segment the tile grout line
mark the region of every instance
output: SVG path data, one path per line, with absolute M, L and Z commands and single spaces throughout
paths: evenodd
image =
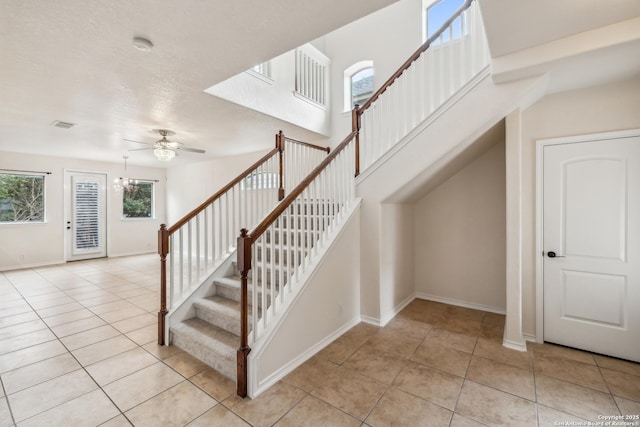
M 61 344 L 69 355 L 76 361 L 81 368 L 71 372 L 73 372 L 82 369 L 89 377 L 93 381 L 97 388 L 101 390 L 102 392 L 109 400 L 120 413 L 122 415 L 129 421 L 129 420 L 126 416 L 120 409 L 106 392 L 102 388 L 93 377 L 71 351 L 51 329 L 46 323 L 37 311 L 33 308 L 29 302 L 25 300 L 29 305 L 38 317 L 47 327 L 51 333 L 55 336 L 57 341 Z M 64 404 L 72 401 L 89 393 L 83 393 L 82 395 L 61 403 L 53 407 L 33 415 L 20 422 L 22 422 L 51 410 Z M 41 383 L 37 384 L 27 388 L 27 389 L 44 383 L 68 374 L 63 374 L 56 377 L 50 379 Z M 18 291 L 22 296 L 22 294 L 16 287 L 16 291 Z M 51 285 L 59 289 L 56 285 L 52 284 Z M 9 403 L 8 396 L 7 397 L 7 403 Z M 52 283 L 46 279 L 48 283 Z M 15 285 L 11 284 L 15 289 Z M 53 358 L 43 359 L 48 360 Z M 39 363 L 38 361 L 34 363 Z M 58 357 L 59 356 L 53 356 Z M 14 420 L 15 423 L 15 417 Z
M 533 348 L 532 350 L 531 363 L 532 369 L 534 388 L 535 409 L 536 413 L 536 424 L 540 427 L 540 416 L 538 398 L 537 380 L 536 369 L 535 352 Z M 527 344 L 527 351 L 529 351 L 529 348 Z
M 10 417 L 11 417 L 12 425 L 16 426 L 15 418 L 13 414 L 6 389 L 4 383 L 1 378 L 1 373 L 0 376 L 0 385 L 2 388 L 3 394 L 3 398 L 5 399 L 9 413 Z
M 29 306 L 32 311 L 45 326 L 46 327 L 42 329 L 47 329 L 56 337 L 55 340 L 45 341 L 49 342 L 57 340 L 63 347 L 66 351 L 76 362 L 80 368 L 71 372 L 77 371 L 81 369 L 88 375 L 95 384 L 97 388 L 93 390 L 99 389 L 109 400 L 125 419 L 133 425 L 129 419 L 124 412 L 120 409 L 106 392 L 103 388 L 88 371 L 86 367 L 81 363 L 73 353 L 55 332 L 51 328 L 44 320 L 44 319 L 25 297 L 22 293 L 11 280 L 7 278 L 12 287 L 18 292 L 25 303 Z M 32 270 L 33 271 L 49 284 L 57 289 L 75 302 L 92 312 L 95 316 L 99 317 L 100 316 L 93 312 L 83 304 L 72 296 L 68 295 L 65 291 L 61 289 L 55 284 L 51 282 L 45 277 L 41 275 L 38 271 Z M 83 393 L 82 395 L 61 403 L 51 408 L 45 410 L 36 414 L 34 414 L 26 419 L 21 421 L 22 422 L 46 412 L 78 398 L 89 393 Z M 151 354 L 139 344 L 128 337 L 123 333 L 115 328 L 118 332 L 120 336 L 121 335 L 133 342 L 137 347 L 148 353 L 153 357 L 156 357 L 152 354 Z M 11 409 L 9 402 L 8 395 L 5 393 L 6 400 L 13 420 L 15 425 L 15 418 Z M 41 383 L 35 384 L 31 386 L 23 390 L 25 390 L 34 386 L 41 384 L 68 374 L 62 374 L 55 377 Z M 56 357 L 61 356 L 59 355 L 51 357 L 33 363 L 39 363 L 45 360 L 49 360 Z M 100 326 L 82 331 L 77 332 L 80 333 L 90 330 L 95 329 L 106 325 L 100 325 Z M 107 326 L 108 325 L 112 327 L 111 323 L 101 318 L 101 320 L 105 321 Z M 75 276 L 81 279 L 85 280 L 84 278 L 74 273 L 71 273 Z M 112 357 L 122 354 L 129 350 L 124 351 L 111 356 Z M 127 300 L 116 295 L 113 296 L 119 298 L 119 300 L 125 301 Z M 172 369 L 173 368 L 165 364 L 163 360 L 157 360 Z M 84 348 L 94 344 L 90 344 L 79 348 Z M 75 335 L 76 334 L 71 334 L 68 336 Z M 180 375 L 180 372 L 175 371 Z M 46 293 L 40 295 L 46 295 Z M 112 417 L 112 419 L 118 417 Z M 99 363 L 100 361 L 94 362 Z M 143 401 L 139 404 L 144 403 Z M 44 308 L 49 308 L 48 306 Z M 130 317 L 135 317 L 134 315 Z M 84 320 L 83 318 L 79 320 Z M 29 346 L 28 348 L 34 346 Z M 25 366 L 33 365 L 31 364 Z M 165 391 L 164 389 L 161 393 Z M 94 365 L 92 364 L 87 366 Z M 109 420 L 104 421 L 108 422 Z M 152 396 L 155 397 L 156 395 Z M 147 313 L 145 309 L 146 314 Z

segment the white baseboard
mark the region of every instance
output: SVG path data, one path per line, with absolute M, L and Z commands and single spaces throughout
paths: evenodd
M 416 298 L 447 304 L 467 308 L 489 312 L 499 314 L 505 315 L 507 311 L 503 308 L 488 306 L 476 303 L 463 301 L 459 300 L 422 293 L 416 293 Z
M 401 311 L 416 298 L 414 293 L 412 294 L 395 307 L 392 311 L 382 317 L 381 319 L 363 315 L 361 315 L 361 321 L 368 324 L 379 327 L 383 327 L 387 324 Z
M 380 326 L 383 327 L 387 324 L 401 311 L 416 298 L 416 294 L 412 294 L 405 298 L 401 303 L 394 307 L 392 311 L 382 316 L 380 322 Z
M 26 264 L 16 265 L 12 266 L 0 267 L 0 272 L 16 270 L 36 268 L 47 267 L 57 265 L 63 265 L 67 262 L 64 260 L 56 260 L 58 261 L 53 261 L 41 263 Z
M 375 318 L 368 316 L 366 316 L 362 315 L 360 319 L 362 322 L 378 327 L 382 327 L 381 324 L 380 319 Z
M 527 350 L 526 342 L 521 343 L 507 340 L 503 340 L 503 346 L 508 348 L 522 352 L 526 352 Z
M 263 392 L 276 383 L 316 354 L 321 350 L 330 344 L 350 329 L 359 323 L 360 323 L 360 318 L 356 317 L 338 329 L 285 365 L 259 383 L 256 388 L 250 396 L 253 399 L 257 397 Z
M 157 250 L 145 250 L 143 251 L 139 251 L 122 253 L 108 254 L 108 258 L 112 258 L 127 257 L 141 255 L 153 254 L 157 254 Z
M 525 341 L 532 342 L 538 342 L 537 338 L 535 335 L 523 333 L 523 339 L 524 337 Z

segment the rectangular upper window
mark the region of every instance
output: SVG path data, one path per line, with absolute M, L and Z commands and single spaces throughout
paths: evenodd
M 138 180 L 128 183 L 123 190 L 123 218 L 131 219 L 154 218 L 154 205 L 155 201 L 154 194 L 154 181 L 147 181 Z
M 45 179 L 44 175 L 14 174 L 0 173 L 0 223 L 41 223 L 45 221 L 45 202 L 44 197 Z
M 424 11 L 423 34 L 423 42 L 433 36 L 442 26 L 463 4 L 465 0 L 439 0 L 429 4 Z M 442 33 L 439 38 L 434 41 L 432 45 L 448 42 L 462 37 L 462 35 L 468 33 L 466 22 L 459 16 L 447 30 Z

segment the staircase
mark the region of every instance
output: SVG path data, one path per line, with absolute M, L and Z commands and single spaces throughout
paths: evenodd
M 352 112 L 352 132 L 320 163 L 294 160 L 292 170 L 297 170 L 300 180 L 291 184 L 284 198 L 282 164 L 283 143 L 276 138 L 276 151 L 280 151 L 280 173 L 275 172 L 273 164 L 248 171 L 171 228 L 160 230 L 160 255 L 163 275 L 173 279 L 167 292 L 164 277 L 161 300 L 159 344 L 164 344 L 164 318 L 170 308 L 163 305 L 168 298 L 170 307 L 183 305 L 182 318 L 169 323 L 169 341 L 236 381 L 238 395 L 254 397 L 283 375 L 283 365 L 309 355 L 327 336 L 314 336 L 311 344 L 302 319 L 317 307 L 306 304 L 307 312 L 297 312 L 294 319 L 286 318 L 305 297 L 301 292 L 309 282 L 333 243 L 359 207 L 355 179 L 362 170 L 379 168 L 383 157 L 394 157 L 402 147 L 399 143 L 407 140 L 437 119 L 474 86 L 468 84 L 488 66 L 488 54 L 478 6 L 471 7 L 472 0 L 468 1 L 428 40 L 405 63 L 361 108 L 357 106 Z M 248 178 L 255 183 L 265 183 L 277 174 L 280 181 L 279 202 L 274 204 L 261 197 L 246 203 L 246 189 L 235 187 Z M 281 360 L 261 359 L 273 341 L 289 347 L 290 335 L 283 335 L 287 324 L 299 325 L 296 353 L 283 356 L 276 350 Z M 219 264 L 210 269 L 207 261 L 201 269 L 201 256 L 212 252 L 236 258 L 228 272 L 221 273 Z M 223 239 L 211 246 L 199 239 L 203 229 L 205 242 L 212 231 L 222 231 Z M 214 217 L 237 209 L 239 218 L 221 220 Z M 341 313 L 342 303 L 338 300 L 324 305 Z M 251 224 L 252 229 L 243 228 L 236 242 L 228 236 L 237 236 L 238 228 Z M 316 311 L 316 320 L 328 315 L 328 311 Z M 392 182 L 397 170 L 384 177 Z M 257 207 L 260 212 L 247 218 Z M 351 283 L 363 280 L 353 276 Z M 358 238 L 349 244 L 361 244 Z M 438 48 L 427 50 L 432 43 Z M 358 259 L 349 265 L 360 265 Z
M 256 318 L 263 318 L 263 307 L 269 307 L 278 297 L 281 291 L 286 291 L 285 277 L 292 274 L 294 265 L 302 263 L 307 254 L 313 249 L 319 237 L 326 229 L 339 209 L 333 204 L 326 201 L 317 201 L 308 203 L 296 203 L 289 207 L 287 216 L 278 218 L 275 224 L 274 232 L 267 234 L 263 245 L 256 248 L 255 266 L 251 275 L 257 278 L 257 293 L 254 301 L 253 294 L 253 278 L 249 279 L 248 287 L 249 299 L 249 317 L 253 316 L 254 307 L 257 307 Z M 233 261 L 231 271 L 223 277 L 214 279 L 211 289 L 212 295 L 195 299 L 193 303 L 195 316 L 170 327 L 170 338 L 172 344 L 197 358 L 232 380 L 236 381 L 236 355 L 241 329 L 241 279 L 236 262 Z
M 236 269 L 230 276 L 214 280 L 215 294 L 211 296 L 194 300 L 195 317 L 184 321 L 170 328 L 170 333 L 172 337 L 172 344 L 199 359 L 234 381 L 236 377 L 236 354 L 240 332 L 240 278 Z

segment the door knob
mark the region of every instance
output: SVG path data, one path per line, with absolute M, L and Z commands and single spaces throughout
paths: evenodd
M 551 258 L 561 257 L 565 257 L 566 256 L 561 256 L 557 255 L 554 251 L 548 251 L 547 254 L 548 257 Z

